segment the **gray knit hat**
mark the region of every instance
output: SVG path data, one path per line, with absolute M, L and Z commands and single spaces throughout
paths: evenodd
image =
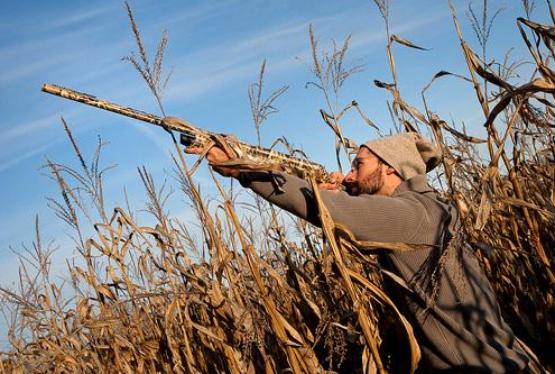
M 362 145 L 366 147 L 389 165 L 394 168 L 401 177 L 405 180 L 409 179 L 416 175 L 425 174 L 433 169 L 440 163 L 442 155 L 441 150 L 419 134 L 414 132 L 393 135 L 369 141 Z

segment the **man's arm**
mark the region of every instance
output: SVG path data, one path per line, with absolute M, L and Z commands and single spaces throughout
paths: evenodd
M 350 230 L 358 240 L 370 240 L 386 242 L 411 242 L 423 222 L 427 219 L 426 210 L 422 203 L 415 199 L 400 197 L 391 197 L 376 195 L 368 195 L 352 196 L 343 191 L 332 191 L 321 189 L 321 197 L 335 222 L 342 224 Z M 273 177 L 268 172 L 241 172 L 237 177 L 243 186 L 251 189 L 262 197 L 297 216 L 307 220 L 316 225 L 320 222 L 311 186 L 307 181 L 284 173 L 273 173 Z M 434 244 L 433 240 L 429 243 L 417 243 L 420 244 Z
M 332 191 L 321 189 L 321 196 L 332 217 L 336 223 L 342 224 L 349 229 L 358 240 L 371 240 L 385 242 L 399 242 L 412 243 L 413 238 L 420 228 L 428 219 L 425 208 L 422 203 L 415 199 L 374 195 L 351 196 L 344 191 Z M 262 197 L 301 218 L 307 220 L 316 225 L 321 225 L 311 186 L 304 180 L 294 176 L 283 173 L 273 173 L 273 177 L 269 172 L 241 172 L 236 169 L 223 166 L 218 166 L 231 158 L 223 150 L 215 146 L 209 150 L 206 156 L 210 164 L 216 171 L 225 176 L 238 178 L 243 186 L 250 188 Z M 431 232 L 430 235 L 418 235 L 427 238 L 424 243 L 420 240 L 416 244 L 435 244 L 435 235 Z M 191 154 L 201 154 L 203 150 L 195 147 L 186 147 L 185 152 Z

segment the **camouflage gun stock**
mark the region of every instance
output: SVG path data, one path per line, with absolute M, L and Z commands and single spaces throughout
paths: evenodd
M 55 95 L 119 114 L 162 127 L 169 131 L 177 131 L 180 135 L 180 143 L 185 146 L 194 146 L 204 148 L 210 144 L 214 144 L 214 139 L 223 135 L 203 130 L 182 119 L 171 117 L 163 118 L 155 115 L 100 99 L 92 95 L 51 84 L 43 84 L 42 91 Z M 261 170 L 265 169 L 270 170 L 280 169 L 305 179 L 313 178 L 318 182 L 328 181 L 330 177 L 322 165 L 272 150 L 255 146 L 235 140 L 230 143 L 231 147 L 241 160 L 240 164 L 250 169 Z

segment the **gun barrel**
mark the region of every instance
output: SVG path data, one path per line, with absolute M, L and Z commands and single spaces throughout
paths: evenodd
M 52 84 L 43 84 L 42 91 L 64 98 L 129 117 L 156 125 L 162 127 L 167 130 L 172 130 L 180 132 L 184 136 L 181 140 L 185 146 L 193 144 L 203 147 L 213 134 L 208 131 L 201 130 L 184 120 L 171 117 L 164 118 L 148 113 L 101 99 L 89 94 L 80 92 L 67 88 Z M 267 161 L 283 166 L 285 170 L 301 176 L 310 175 L 315 176 L 318 181 L 323 181 L 327 179 L 327 173 L 323 166 L 313 162 L 297 158 L 271 150 L 253 146 L 242 142 L 238 142 L 239 147 L 244 155 L 250 156 L 258 162 Z
M 43 84 L 42 91 L 68 99 L 86 104 L 95 107 L 106 110 L 156 125 L 163 126 L 161 117 L 117 104 L 104 100 L 98 98 L 92 95 L 76 91 L 63 87 L 51 84 Z
M 185 122 L 181 124 L 165 122 L 162 117 L 124 106 L 101 99 L 89 94 L 80 92 L 60 86 L 52 84 L 44 84 L 41 91 L 51 94 L 88 105 L 142 121 L 150 123 L 164 128 L 187 133 L 194 132 L 196 129 L 191 125 Z

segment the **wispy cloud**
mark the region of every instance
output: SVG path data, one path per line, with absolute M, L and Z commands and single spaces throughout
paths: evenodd
M 239 80 L 243 80 L 255 75 L 264 56 L 270 57 L 273 72 L 284 71 L 301 65 L 293 58 L 307 48 L 307 40 L 305 36 L 310 22 L 302 20 L 293 23 L 289 21 L 281 24 L 271 26 L 251 36 L 235 40 L 227 40 L 218 44 L 181 56 L 173 62 L 180 66 L 187 66 L 186 82 L 176 82 L 168 89 L 167 96 L 169 100 L 177 99 L 182 100 L 193 99 L 205 94 L 217 91 L 231 83 Z M 316 22 L 325 22 L 331 19 L 330 15 L 311 21 Z
M 62 13 L 55 7 L 47 7 L 40 11 L 28 12 L 25 17 L 3 18 L 0 24 L 0 32 L 4 33 L 9 32 L 17 32 L 23 35 L 28 35 L 32 38 L 38 36 L 42 38 L 46 35 L 53 33 L 60 33 L 60 29 L 71 27 L 74 32 L 84 28 L 87 23 L 92 23 L 87 26 L 104 25 L 114 17 L 107 17 L 107 14 L 119 11 L 123 14 L 123 8 L 121 4 L 112 2 L 108 4 L 89 6 L 74 6 L 72 10 Z
M 235 4 L 239 3 L 239 0 L 222 0 L 215 2 L 203 2 L 196 6 L 192 7 L 182 7 L 181 11 L 172 13 L 172 17 L 160 19 L 157 23 L 153 23 L 152 26 L 170 28 L 174 24 L 182 24 L 184 23 L 189 25 L 198 23 L 203 21 L 210 17 L 214 17 L 219 16 L 221 12 L 226 11 L 227 9 Z
M 77 50 L 82 41 L 93 35 L 100 35 L 110 26 L 105 23 L 101 24 L 97 23 L 80 27 L 76 29 L 72 28 L 62 32 L 50 33 L 38 33 L 29 38 L 22 37 L 18 42 L 8 43 L 0 49 L 0 53 L 4 59 L 9 59 L 23 56 L 28 57 L 34 53 L 47 52 L 45 56 L 55 55 L 58 50 L 62 47 L 67 50 Z M 10 60 L 4 60 L 6 63 Z
M 392 25 L 391 30 L 391 34 L 406 34 L 426 27 L 437 22 L 439 20 L 450 16 L 449 11 L 445 10 L 443 11 L 439 11 L 429 14 L 425 17 L 416 18 L 410 21 Z M 351 45 L 351 48 L 355 49 L 367 46 L 371 44 L 380 43 L 386 44 L 387 43 L 385 31 L 380 26 L 379 31 L 368 33 L 363 33 L 356 38 Z
M 114 3 L 102 6 L 97 5 L 90 9 L 81 9 L 60 19 L 61 18 L 55 18 L 45 23 L 41 23 L 42 27 L 45 29 L 51 30 L 76 25 L 80 26 L 87 21 L 95 20 L 100 20 L 104 22 L 106 19 L 106 14 L 116 12 L 116 7 Z M 123 8 L 119 3 L 117 8 L 123 12 Z
M 80 66 L 68 64 L 68 61 L 78 61 L 94 55 L 98 56 L 99 62 L 107 58 L 103 56 L 109 55 L 118 48 L 116 40 L 112 45 L 104 45 L 100 42 L 91 41 L 87 49 L 76 48 L 72 46 L 80 45 L 87 36 L 101 31 L 100 25 L 87 30 L 71 31 L 53 37 L 47 38 L 37 41 L 32 41 L 26 44 L 7 47 L 0 49 L 0 55 L 4 56 L 0 65 L 0 85 L 2 85 L 35 75 L 41 73 L 51 75 L 55 72 L 70 71 L 75 72 Z M 51 53 L 51 51 L 56 51 L 56 53 Z
M 54 145 L 62 140 L 56 140 L 58 141 L 48 143 L 31 149 L 31 150 L 21 153 L 18 155 L 5 160 L 0 161 L 0 173 L 2 173 L 9 169 L 30 158 L 36 155 L 43 153 L 47 149 Z
M 0 173 L 4 172 L 10 168 L 42 152 L 66 139 L 55 136 L 56 132 L 51 131 L 57 126 L 61 126 L 60 114 L 55 114 L 25 122 L 21 121 L 7 125 L 8 129 L 0 131 Z M 84 109 L 82 108 L 77 108 L 65 112 L 65 119 L 69 121 L 80 116 Z M 81 127 L 79 131 L 86 131 L 86 128 Z
M 353 20 L 353 25 L 359 28 L 351 44 L 351 51 L 358 51 L 373 44 L 385 43 L 385 31 L 379 31 L 369 33 L 359 29 L 364 18 L 352 10 L 349 10 L 339 16 L 326 16 L 308 21 L 300 21 L 296 23 L 286 23 L 272 26 L 252 36 L 234 41 L 229 41 L 191 53 L 176 59 L 178 65 L 185 66 L 195 73 L 180 82 L 175 82 L 169 89 L 166 97 L 170 100 L 192 100 L 200 96 L 215 92 L 232 83 L 254 77 L 261 62 L 261 54 L 270 57 L 271 69 L 273 74 L 303 67 L 295 57 L 302 59 L 309 57 L 307 31 L 309 23 L 329 25 L 325 28 L 334 28 L 328 24 L 344 19 L 349 19 Z M 431 14 L 425 18 L 392 26 L 392 31 L 396 33 L 407 33 L 424 28 L 449 15 L 448 11 L 441 11 Z M 353 19 L 359 17 L 358 22 Z
M 262 59 L 268 56 L 272 75 L 304 68 L 295 57 L 308 60 L 308 48 L 307 30 L 309 22 L 315 24 L 319 32 L 332 33 L 339 23 L 349 18 L 354 35 L 351 47 L 355 52 L 366 49 L 373 44 L 384 43 L 384 31 L 367 32 L 367 14 L 358 9 L 346 9 L 343 13 L 323 16 L 316 19 L 298 19 L 279 22 L 248 36 L 223 39 L 220 43 L 195 50 L 173 58 L 168 64 L 180 67 L 182 74 L 174 76 L 179 79 L 171 83 L 165 96 L 168 102 L 191 100 L 217 92 L 234 83 L 254 79 Z M 16 123 L 0 133 L 0 145 L 3 145 L 0 160 L 0 173 L 59 142 L 53 139 L 28 138 L 28 134 L 47 129 L 59 121 L 56 113 L 44 118 L 31 120 L 24 124 Z M 75 53 L 70 49 L 56 54 L 47 54 L 47 58 L 24 64 L 15 64 L 5 69 L 0 77 L 0 84 L 19 79 L 45 70 L 60 69 L 59 75 L 71 76 L 73 81 L 86 81 L 106 85 L 107 81 L 101 78 L 109 75 L 122 67 L 120 60 L 108 61 L 110 57 L 103 59 L 97 70 L 81 75 L 69 74 L 76 71 L 75 67 L 61 62 L 75 60 Z M 0 53 L 10 55 L 31 54 L 54 48 L 58 44 L 82 42 L 87 36 L 101 31 L 98 25 L 93 25 L 32 41 L 22 45 L 1 48 Z M 177 24 L 198 17 L 209 17 L 211 12 L 223 11 L 234 1 L 213 5 L 202 5 L 176 14 L 166 22 Z M 448 15 L 447 11 L 440 11 L 423 18 L 393 26 L 393 32 L 404 34 L 427 26 Z M 51 27 L 60 27 L 105 16 L 106 12 L 113 11 L 112 7 L 105 7 L 78 14 L 72 14 L 64 21 L 57 21 Z M 120 52 L 123 39 L 130 37 L 123 34 L 121 38 L 108 45 L 92 42 L 87 49 L 100 56 L 112 56 L 126 53 Z M 111 92 L 111 97 L 126 97 L 130 95 L 133 100 L 138 99 L 136 87 L 132 85 L 116 85 Z M 149 129 L 140 129 L 161 148 L 167 149 L 167 145 Z M 20 148 L 12 146 L 27 137 Z M 143 105 L 139 100 L 133 103 L 137 106 Z
M 5 148 L 6 145 L 10 143 L 19 141 L 23 137 L 34 135 L 34 133 L 40 130 L 44 130 L 49 127 L 52 127 L 54 123 L 58 122 L 60 119 L 60 115 L 52 115 L 47 117 L 43 118 L 36 119 L 26 123 L 20 124 L 16 124 L 12 126 L 8 126 L 8 130 L 4 130 L 0 132 L 0 148 Z

